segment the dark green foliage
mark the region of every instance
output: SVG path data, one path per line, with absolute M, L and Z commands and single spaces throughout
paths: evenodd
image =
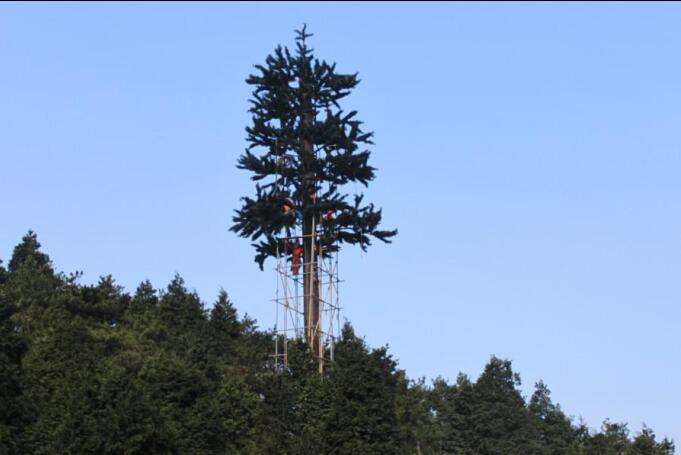
M 518 375 L 513 372 L 509 361 L 492 357 L 482 374 L 474 384 L 466 376 L 460 375 L 455 384 L 449 385 L 443 380 L 436 381 L 433 389 L 434 407 L 437 413 L 435 423 L 439 431 L 440 450 L 447 453 L 496 454 L 513 454 L 538 453 L 540 439 L 532 427 L 530 414 L 518 389 L 520 382 Z
M 4 292 L 8 274 L 0 261 L 0 453 L 10 453 L 19 451 L 20 434 L 27 422 L 27 405 L 24 399 L 21 383 L 21 360 L 27 349 L 27 344 L 17 331 L 17 326 L 11 318 L 17 310 L 16 306 L 10 303 Z
M 471 448 L 476 442 L 474 423 L 471 419 L 475 404 L 473 385 L 465 375 L 460 374 L 455 384 L 451 385 L 441 379 L 435 380 L 431 393 L 431 407 L 435 412 L 433 425 L 437 436 L 434 448 L 436 453 L 474 453 Z
M 584 441 L 584 452 L 579 452 L 588 455 L 668 455 L 673 454 L 675 449 L 674 443 L 666 438 L 659 442 L 656 439 L 653 431 L 644 425 L 642 431 L 632 439 L 629 438 L 630 433 L 627 424 L 623 423 L 613 422 L 606 420 L 603 424 L 600 431 Z
M 40 244 L 37 239 L 37 235 L 33 231 L 29 231 L 22 239 L 22 242 L 15 247 L 9 263 L 9 272 L 17 272 L 23 267 L 30 267 L 36 271 L 44 273 L 52 273 L 52 266 L 48 256 L 40 251 Z
M 363 195 L 356 195 L 350 202 L 342 186 L 355 181 L 365 186 L 375 177 L 375 169 L 367 163 L 371 153 L 365 147 L 371 144 L 373 133 L 363 131 L 356 111 L 344 112 L 338 104 L 360 83 L 357 74 L 341 74 L 336 71 L 336 65 L 316 59 L 306 41 L 309 36 L 304 27 L 297 34 L 295 52 L 280 46 L 266 58 L 264 65 L 256 65 L 257 72 L 245 81 L 254 87 L 251 102 L 252 124 L 246 129 L 249 146 L 238 162 L 238 167 L 250 171 L 256 184 L 256 197 L 243 197 L 243 207 L 236 211 L 232 230 L 242 236 L 261 241 L 253 244 L 256 250 L 255 260 L 262 267 L 267 257 L 277 255 L 277 236 L 288 234 L 303 219 L 306 227 L 329 211 L 336 213 L 333 225 L 320 240 L 326 252 L 337 250 L 338 243 L 359 244 L 364 251 L 374 238 L 388 242 L 398 231 L 379 229 L 382 213 L 371 204 L 363 205 Z M 295 210 L 301 214 L 300 220 L 281 211 L 287 198 L 291 201 Z M 313 193 L 318 194 L 315 202 L 308 197 Z
M 436 447 L 440 437 L 437 428 L 434 423 L 435 417 L 431 397 L 431 389 L 427 387 L 424 378 L 417 381 L 410 381 L 403 370 L 398 370 L 396 375 L 397 383 L 397 390 L 395 404 L 395 411 L 398 424 L 400 447 L 400 453 L 408 454 L 419 453 Z
M 397 380 L 396 365 L 385 348 L 369 350 L 362 339 L 358 338 L 348 323 L 342 329 L 342 339 L 336 347 L 336 361 L 332 366 L 329 376 L 324 383 L 328 396 L 327 408 L 323 420 L 323 431 L 325 435 L 326 451 L 342 454 L 382 454 L 397 453 L 400 447 L 396 411 Z
M 553 403 L 550 396 L 550 389 L 541 381 L 535 385 L 535 390 L 530 399 L 528 407 L 534 431 L 538 438 L 538 445 L 541 449 L 540 453 L 553 454 L 565 454 L 572 453 L 579 445 L 584 432 L 580 426 L 575 427 L 570 420 L 562 411 L 559 405 Z
M 657 443 L 654 432 L 651 429 L 644 425 L 644 427 L 640 433 L 636 436 L 628 447 L 626 453 L 628 455 L 670 455 L 674 453 L 674 443 L 666 438 Z
M 196 293 L 188 291 L 181 277 L 175 276 L 165 290 L 157 291 L 145 280 L 131 297 L 109 277 L 104 277 L 95 285 L 79 285 L 76 275 L 55 274 L 48 256 L 41 252 L 35 234 L 29 233 L 15 250 L 9 270 L 0 266 L 0 455 L 9 454 L 317 454 L 410 454 L 673 455 L 673 441 L 657 439 L 647 426 L 632 438 L 626 425 L 605 421 L 599 432 L 589 432 L 584 425 L 574 423 L 551 399 L 549 389 L 540 381 L 527 404 L 518 390 L 520 381 L 508 361 L 493 357 L 475 383 L 462 374 L 453 385 L 439 378 L 429 386 L 423 380 L 411 382 L 384 348 L 372 349 L 346 325 L 335 351 L 336 359 L 321 378 L 305 342 L 289 344 L 289 369 L 275 373 L 269 355 L 273 350 L 273 333 L 260 331 L 249 317 L 240 317 L 224 290 L 208 313 Z

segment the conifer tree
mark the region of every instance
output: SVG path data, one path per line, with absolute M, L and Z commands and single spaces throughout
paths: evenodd
M 216 334 L 221 335 L 225 335 L 231 338 L 235 338 L 241 334 L 242 330 L 241 324 L 239 322 L 236 309 L 233 305 L 226 291 L 221 289 L 218 295 L 218 298 L 213 307 L 210 313 L 210 323 L 216 330 Z
M 665 438 L 661 441 L 657 443 L 654 431 L 645 425 L 637 436 L 633 440 L 626 453 L 628 455 L 672 455 L 675 449 L 674 444 L 671 440 Z
M 21 336 L 17 326 L 12 319 L 17 310 L 16 306 L 12 304 L 6 296 L 4 285 L 7 279 L 7 273 L 0 260 L 0 453 L 19 453 L 20 433 L 29 418 L 21 384 L 21 360 L 28 347 L 27 343 Z
M 362 338 L 358 337 L 350 324 L 346 323 L 342 330 L 342 338 L 336 347 L 336 359 L 327 378 L 324 382 L 328 390 L 328 410 L 323 420 L 326 449 L 324 453 L 353 454 L 390 454 L 399 452 L 400 447 L 398 419 L 395 412 L 398 383 L 396 363 L 388 353 L 386 347 L 370 349 Z
M 525 406 L 524 400 L 519 390 L 521 383 L 520 376 L 512 370 L 511 362 L 493 356 L 474 385 L 472 397 L 474 401 L 469 421 L 473 429 L 472 448 L 475 453 L 483 455 L 502 454 L 525 454 L 534 452 L 531 447 L 534 437 Z
M 309 347 L 303 339 L 290 343 L 288 368 L 279 374 L 267 367 L 272 348 L 272 333 L 258 330 L 254 319 L 239 314 L 223 290 L 209 316 L 197 294 L 189 291 L 178 275 L 159 293 L 146 280 L 131 297 L 107 275 L 97 285 L 84 285 L 56 270 L 31 232 L 14 251 L 10 269 L 0 264 L 0 454 L 123 453 L 349 454 L 574 455 L 673 455 L 674 440 L 658 439 L 648 426 L 632 436 L 626 424 L 606 420 L 599 431 L 590 431 L 583 422 L 574 423 L 551 398 L 549 390 L 541 381 L 526 403 L 519 390 L 520 380 L 508 361 L 493 357 L 475 383 L 461 373 L 454 384 L 438 378 L 431 386 L 411 382 L 385 348 L 372 349 L 346 324 L 332 366 L 319 375 L 316 360 L 308 355 Z
M 570 419 L 564 413 L 559 405 L 552 402 L 550 389 L 540 380 L 535 386 L 535 390 L 531 397 L 527 406 L 538 440 L 540 446 L 550 453 L 563 453 L 567 452 L 578 444 L 579 440 L 579 429 L 574 427 Z
M 237 210 L 231 230 L 243 237 L 250 237 L 256 252 L 255 259 L 262 270 L 266 258 L 287 253 L 288 243 L 282 243 L 281 237 L 290 237 L 296 232 L 302 234 L 306 337 L 314 352 L 319 348 L 312 343 L 311 327 L 319 322 L 319 283 L 313 263 L 318 248 L 327 255 L 338 250 L 340 244 L 358 245 L 365 251 L 374 238 L 388 243 L 398 231 L 380 229 L 382 214 L 372 203 L 364 204 L 363 194 L 355 194 L 352 201 L 344 188 L 348 183 L 358 182 L 366 187 L 374 178 L 376 169 L 368 164 L 370 153 L 365 147 L 371 144 L 373 133 L 364 131 L 354 111 L 344 111 L 339 102 L 349 95 L 359 82 L 358 75 L 337 73 L 336 65 L 315 58 L 306 40 L 311 36 L 304 27 L 296 32 L 296 49 L 292 52 L 286 47 L 279 46 L 266 59 L 264 65 L 256 65 L 257 73 L 248 77 L 247 83 L 253 86 L 251 104 L 252 124 L 246 128 L 249 146 L 238 161 L 238 168 L 250 171 L 256 184 L 256 197 L 242 197 L 243 206 Z
M 20 267 L 30 261 L 32 266 L 36 270 L 52 272 L 51 262 L 48 256 L 40 250 L 41 245 L 38 241 L 36 233 L 30 230 L 22 239 L 22 242 L 15 247 L 9 263 L 9 272 L 16 272 Z
M 235 362 L 239 347 L 243 340 L 241 339 L 244 331 L 243 324 L 239 321 L 237 311 L 230 300 L 228 295 L 225 291 L 221 289 L 210 313 L 208 324 L 210 347 L 211 354 L 221 359 L 226 359 L 231 362 Z

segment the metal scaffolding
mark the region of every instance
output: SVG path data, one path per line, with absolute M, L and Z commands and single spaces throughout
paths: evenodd
M 318 241 L 321 233 L 315 228 L 312 241 L 316 246 L 310 262 L 301 264 L 302 273 L 293 273 L 287 245 L 297 242 L 302 242 L 306 236 L 300 235 L 279 238 L 277 251 L 275 271 L 277 280 L 274 302 L 276 307 L 275 340 L 275 352 L 273 356 L 278 369 L 285 369 L 288 365 L 288 345 L 291 340 L 300 339 L 308 342 L 318 363 L 320 373 L 323 372 L 325 364 L 334 360 L 334 347 L 340 334 L 340 316 L 341 308 L 339 298 L 338 251 L 322 251 L 322 242 Z M 305 324 L 305 305 L 319 304 L 318 320 Z M 318 282 L 318 296 L 312 297 L 312 289 L 304 289 L 304 282 L 312 284 L 313 280 L 305 280 L 305 274 L 313 274 Z M 311 333 L 305 334 L 305 326 L 310 327 Z M 317 342 L 310 343 L 311 339 Z
M 307 176 L 310 193 L 297 196 L 311 199 L 304 202 L 291 200 L 292 196 L 281 187 L 288 177 L 281 172 L 286 163 L 299 161 L 299 156 L 284 153 L 279 153 L 276 161 L 277 175 L 275 182 L 275 193 L 284 199 L 282 210 L 289 216 L 293 216 L 295 221 L 283 229 L 285 235 L 276 238 L 276 294 L 274 300 L 276 308 L 274 365 L 280 371 L 288 367 L 289 343 L 293 340 L 303 340 L 308 346 L 319 367 L 319 372 L 323 374 L 325 363 L 334 361 L 334 348 L 340 334 L 340 316 L 338 262 L 338 233 L 333 231 L 333 212 L 329 211 L 330 218 L 316 216 L 306 217 L 303 213 L 306 204 L 316 207 L 321 189 L 329 191 L 329 184 L 317 181 L 314 176 Z M 318 148 L 313 152 L 318 159 Z M 304 253 L 301 262 L 300 249 Z M 293 251 L 298 247 L 297 257 Z

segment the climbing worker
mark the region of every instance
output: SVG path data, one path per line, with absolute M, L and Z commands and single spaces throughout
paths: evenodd
M 298 275 L 300 266 L 300 259 L 303 254 L 304 250 L 298 243 L 292 247 L 291 269 L 292 275 Z
M 290 198 L 286 198 L 283 204 L 282 209 L 284 215 L 294 215 L 294 206 L 292 201 Z
M 323 221 L 327 222 L 328 223 L 332 222 L 334 219 L 334 214 L 333 210 L 329 210 L 325 212 L 323 216 Z

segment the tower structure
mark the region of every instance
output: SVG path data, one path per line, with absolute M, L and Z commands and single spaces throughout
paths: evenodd
M 341 307 L 339 302 L 338 247 L 332 239 L 337 238 L 332 212 L 327 212 L 325 216 L 311 216 L 307 220 L 297 212 L 292 203 L 289 214 L 297 221 L 286 231 L 287 235 L 277 237 L 275 270 L 276 280 L 276 292 L 274 300 L 276 316 L 275 329 L 275 348 L 274 357 L 277 368 L 285 368 L 288 364 L 288 345 L 292 339 L 304 339 L 318 364 L 319 372 L 322 373 L 326 364 L 334 360 L 334 346 L 339 336 Z M 310 205 L 315 205 L 318 196 L 318 191 L 310 195 Z M 277 176 L 277 183 L 283 180 L 283 176 Z M 305 221 L 309 221 L 309 226 L 305 226 Z M 314 187 L 319 189 L 320 185 L 315 184 Z
M 267 259 L 274 259 L 277 282 L 276 306 L 277 310 L 277 341 L 274 355 L 277 365 L 288 365 L 288 340 L 298 337 L 304 339 L 323 372 L 325 363 L 332 359 L 340 316 L 338 293 L 338 251 L 345 245 L 358 245 L 364 252 L 374 239 L 389 243 L 398 231 L 381 229 L 382 213 L 373 203 L 365 203 L 363 194 L 357 192 L 357 183 L 366 186 L 375 178 L 375 168 L 368 163 L 373 133 L 363 131 L 362 122 L 356 119 L 356 111 L 343 111 L 341 104 L 359 82 L 357 75 L 336 72 L 336 65 L 315 58 L 306 40 L 311 36 L 304 27 L 297 31 L 295 51 L 279 45 L 246 81 L 253 87 L 251 102 L 252 123 L 246 127 L 248 146 L 239 158 L 237 167 L 249 171 L 255 184 L 255 195 L 242 197 L 243 206 L 236 210 L 231 230 L 251 241 L 256 253 L 254 258 L 262 270 Z M 355 184 L 355 193 L 352 198 L 346 191 L 348 184 Z

